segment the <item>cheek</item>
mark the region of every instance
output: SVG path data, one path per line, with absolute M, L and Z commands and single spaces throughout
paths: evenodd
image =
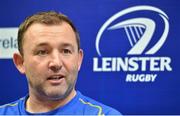
M 38 63 L 36 60 L 36 63 L 33 59 L 29 62 L 25 62 L 25 72 L 27 77 L 32 80 L 35 79 L 39 80 L 41 76 L 42 76 L 45 74 L 43 73 L 47 71 L 45 71 L 45 67 L 42 61 L 41 63 L 40 60 Z
M 33 71 L 37 72 L 42 70 L 46 67 L 47 61 L 46 59 L 39 59 L 38 57 L 33 56 L 29 57 L 29 58 L 26 62 L 25 60 L 25 65 L 26 71 L 30 70 L 28 71 Z
M 78 64 L 77 60 L 64 60 L 64 62 L 63 66 L 65 70 L 65 71 L 67 74 L 69 78 L 68 77 L 68 81 L 74 81 L 76 79 L 78 71 Z
M 68 68 L 67 68 L 71 81 L 73 81 L 77 78 L 78 70 L 78 65 L 77 61 L 75 62 L 72 63 L 72 62 L 68 64 Z
M 78 61 L 76 60 L 65 60 L 64 62 L 64 66 L 67 72 L 68 71 L 70 73 L 75 74 L 78 70 Z

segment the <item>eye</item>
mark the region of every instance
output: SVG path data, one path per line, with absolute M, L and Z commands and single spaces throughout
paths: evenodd
M 35 53 L 38 55 L 43 56 L 48 54 L 48 51 L 46 50 L 39 50 Z
M 67 49 L 63 49 L 63 54 L 71 54 L 72 53 L 71 50 Z

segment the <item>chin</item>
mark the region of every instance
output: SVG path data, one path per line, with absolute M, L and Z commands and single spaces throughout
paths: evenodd
M 46 94 L 49 99 L 52 100 L 59 100 L 67 98 L 67 97 L 71 92 L 73 90 L 68 90 L 70 91 L 67 90 L 65 91 L 52 91 Z
M 46 93 L 46 97 L 50 100 L 57 100 L 64 99 L 66 97 L 65 93 L 55 92 L 49 92 L 51 93 Z

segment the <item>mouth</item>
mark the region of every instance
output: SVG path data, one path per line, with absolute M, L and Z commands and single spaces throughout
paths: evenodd
M 47 80 L 49 82 L 52 84 L 58 84 L 62 83 L 62 82 L 64 78 L 64 76 L 62 75 L 52 75 L 48 77 Z
M 62 76 L 50 76 L 52 77 L 48 77 L 47 80 L 58 80 L 64 77 Z

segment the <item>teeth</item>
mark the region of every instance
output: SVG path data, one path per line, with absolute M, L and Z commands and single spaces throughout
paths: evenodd
M 61 77 L 59 76 L 51 76 L 53 77 L 49 77 L 48 80 L 54 79 L 55 80 L 61 79 Z
M 60 77 L 53 77 L 54 79 L 58 79 Z
M 60 79 L 60 77 L 54 77 L 51 79 Z

